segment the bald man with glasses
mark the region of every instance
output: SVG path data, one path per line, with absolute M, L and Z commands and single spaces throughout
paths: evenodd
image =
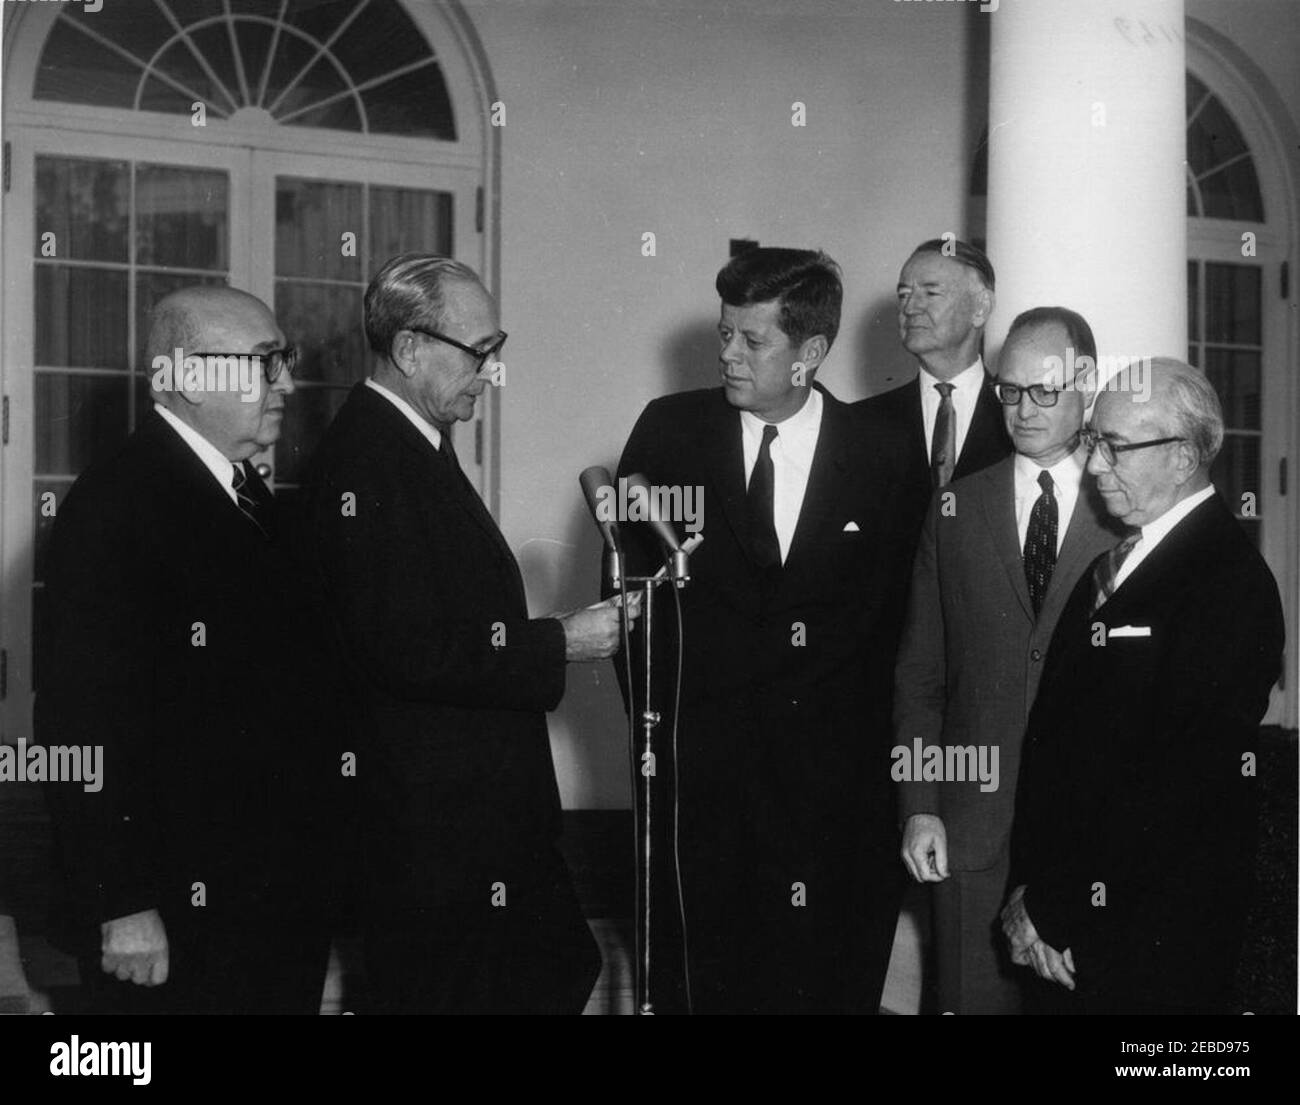
M 931 887 L 937 1011 L 958 1014 L 1012 1014 L 1021 1011 L 1020 984 L 996 928 L 1007 890 L 1010 836 L 1022 736 L 1054 626 L 1068 595 L 1093 558 L 1117 539 L 1084 469 L 1085 456 L 1079 437 L 1092 378 L 1065 379 L 1065 363 L 1096 361 L 1092 332 L 1082 317 L 1064 308 L 1044 307 L 1025 312 L 1012 323 L 990 391 L 998 401 L 1014 454 L 937 491 L 921 533 L 895 684 L 896 745 L 917 765 L 916 748 L 948 748 L 976 749 L 976 761 L 995 768 L 984 777 L 924 778 L 919 770 L 898 771 L 903 862 L 914 880 Z
M 170 294 L 154 307 L 148 340 L 154 404 L 119 451 L 89 467 L 61 500 L 47 551 L 35 732 L 42 744 L 103 746 L 102 790 L 55 782 L 46 785 L 63 882 L 56 938 L 78 956 L 89 1008 L 96 1013 L 317 1013 L 320 1008 L 334 902 L 333 846 L 339 758 L 333 676 L 309 599 L 281 536 L 276 500 L 252 462 L 280 437 L 296 356 L 268 307 L 249 294 L 225 287 L 193 287 Z

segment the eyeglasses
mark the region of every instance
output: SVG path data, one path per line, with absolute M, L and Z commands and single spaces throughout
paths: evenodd
M 261 353 L 242 352 L 238 353 L 208 352 L 195 352 L 188 355 L 205 359 L 212 358 L 246 358 L 262 368 L 266 383 L 272 384 L 279 378 L 281 371 L 285 371 L 289 377 L 293 377 L 299 358 L 299 354 L 296 346 L 290 345 L 282 348 Z
M 407 328 L 413 331 L 435 339 L 467 353 L 476 359 L 476 371 L 480 371 L 489 358 L 499 353 L 508 338 L 505 331 L 499 331 L 488 347 L 481 349 L 471 347 L 440 333 L 426 329 L 412 326 Z
M 1035 384 L 1026 387 L 994 380 L 991 386 L 998 400 L 1005 406 L 1012 407 L 1019 405 L 1022 394 L 1027 393 L 1034 404 L 1040 407 L 1052 407 L 1057 404 L 1061 392 L 1050 388 L 1042 384 Z
M 1117 465 L 1119 454 L 1184 441 L 1183 437 L 1167 437 L 1132 443 L 1114 443 L 1093 429 L 1085 429 L 1080 432 L 1080 439 L 1086 446 L 1090 453 L 1097 450 L 1109 466 Z

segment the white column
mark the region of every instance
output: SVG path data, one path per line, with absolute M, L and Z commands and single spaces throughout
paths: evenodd
M 1002 0 L 992 18 L 989 136 L 988 252 L 997 273 L 997 307 L 989 328 L 988 349 L 995 355 L 1015 314 L 1031 306 L 1062 305 L 1080 312 L 1091 324 L 1102 355 L 1169 355 L 1186 358 L 1185 55 L 1183 0 Z

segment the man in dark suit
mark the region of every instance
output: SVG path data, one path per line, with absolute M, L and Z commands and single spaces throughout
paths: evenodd
M 51 782 L 47 791 L 66 888 L 61 936 L 81 962 L 82 980 L 96 1012 L 201 1013 L 318 1012 L 329 944 L 330 829 L 336 807 L 329 781 L 339 779 L 339 749 L 331 739 L 330 678 L 295 570 L 277 538 L 275 501 L 249 460 L 279 437 L 296 354 L 261 301 L 234 289 L 203 287 L 175 292 L 155 307 L 147 346 L 154 366 L 153 407 L 118 455 L 85 471 L 60 505 L 51 537 L 46 588 L 47 638 L 36 705 L 37 736 L 45 745 L 103 745 L 103 791 L 85 794 L 78 785 Z
M 1220 403 L 1203 373 L 1178 361 L 1155 359 L 1118 375 L 1099 396 L 1092 414 L 1089 467 L 1111 513 L 1134 530 L 1080 580 L 1060 617 L 1028 728 L 1013 837 L 1013 892 L 1002 915 L 1012 957 L 1049 982 L 1057 1010 L 1074 1013 L 1226 1013 L 1247 907 L 1255 840 L 1257 729 L 1280 669 L 1284 631 L 1277 584 L 1210 481 L 1210 467 L 1224 438 Z
M 600 963 L 558 847 L 560 806 L 545 717 L 562 699 L 567 662 L 611 656 L 619 635 L 619 608 L 612 602 L 561 616 L 530 619 L 519 568 L 500 531 L 458 464 L 449 433 L 456 420 L 470 419 L 504 341 L 495 302 L 470 269 L 448 258 L 414 252 L 391 259 L 371 282 L 365 297 L 365 328 L 377 361 L 371 378 L 355 387 L 318 448 L 307 503 L 309 556 L 355 688 L 354 730 L 362 795 L 361 824 L 366 968 L 375 1009 L 385 1012 L 581 1012 Z
M 933 884 L 932 909 L 939 1011 L 960 1014 L 1012 1014 L 1021 1011 L 1020 988 L 1004 949 L 997 917 L 1006 898 L 1011 828 L 1023 733 L 1057 617 L 1083 571 L 1119 536 L 1084 471 L 1087 455 L 1079 440 L 1097 353 L 1091 331 L 1083 317 L 1065 308 L 1047 307 L 1027 311 L 1014 320 L 1002 349 L 994 390 L 1016 453 L 972 475 L 956 480 L 931 503 L 917 553 L 895 688 L 896 760 L 905 867 L 917 882 Z M 942 769 L 926 772 L 920 750 L 934 748 L 945 755 Z M 960 777 L 948 778 L 948 748 L 974 750 L 974 758 L 951 760 Z M 1064 371 L 1077 362 L 1088 366 L 1081 376 Z
M 957 239 L 933 239 L 920 244 L 903 267 L 898 280 L 899 329 L 902 346 L 918 360 L 918 376 L 908 383 L 861 402 L 882 419 L 907 428 L 907 479 L 914 501 L 922 505 L 913 515 L 918 529 L 930 490 L 984 468 L 1011 453 L 1000 408 L 988 387 L 981 349 L 985 326 L 994 308 L 995 273 L 987 256 L 977 248 Z
M 901 884 L 888 764 L 890 686 L 896 635 L 889 595 L 901 563 L 895 524 L 899 510 L 898 435 L 844 405 L 813 380 L 837 334 L 842 292 L 835 262 L 814 251 L 760 248 L 735 257 L 718 275 L 721 388 L 667 396 L 649 403 L 635 425 L 618 467 L 621 476 L 641 471 L 655 486 L 701 488 L 706 509 L 702 543 L 691 559 L 691 583 L 681 593 L 684 645 L 677 737 L 680 821 L 678 838 L 693 1006 L 696 1012 L 876 1012 L 892 943 Z M 661 559 L 649 536 L 625 526 L 631 568 L 652 571 Z M 677 969 L 682 959 L 666 939 L 677 910 L 658 910 L 656 959 Z M 676 670 L 675 633 L 668 629 L 656 638 L 658 673 Z M 659 679 L 662 751 L 674 720 L 669 676 Z M 666 751 L 655 775 L 659 810 L 672 808 Z M 673 604 L 660 593 L 659 625 L 673 625 Z M 660 887 L 676 884 L 669 861 L 654 873 Z M 673 847 L 655 850 L 670 861 Z

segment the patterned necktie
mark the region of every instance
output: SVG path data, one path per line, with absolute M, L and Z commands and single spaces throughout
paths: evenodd
M 934 428 L 930 461 L 933 487 L 940 488 L 946 486 L 951 480 L 956 458 L 956 417 L 951 397 L 955 386 L 945 381 L 934 385 L 941 397 Z
M 1057 545 L 1059 521 L 1058 504 L 1054 494 L 1054 483 L 1047 469 L 1041 469 L 1038 478 L 1041 494 L 1032 506 L 1023 554 L 1024 571 L 1035 616 L 1039 614 L 1050 583 L 1057 557 Z
M 1140 530 L 1119 541 L 1111 550 L 1099 557 L 1094 566 L 1092 578 L 1092 603 L 1091 612 L 1094 613 L 1110 599 L 1116 590 L 1116 578 L 1125 559 L 1141 538 Z
M 249 460 L 245 460 L 234 464 L 232 486 L 236 494 L 238 507 L 268 538 L 274 530 L 274 497 L 254 468 Z
M 774 514 L 774 467 L 770 452 L 771 445 L 777 436 L 777 426 L 765 423 L 762 440 L 747 490 L 747 500 L 750 519 L 753 548 L 757 562 L 763 567 L 774 567 L 781 563 L 780 548 L 775 529 Z

